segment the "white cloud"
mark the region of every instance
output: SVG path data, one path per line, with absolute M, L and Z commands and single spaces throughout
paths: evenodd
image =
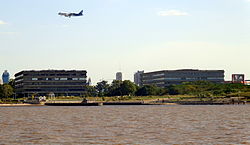
M 160 16 L 187 16 L 190 15 L 186 12 L 184 12 L 177 10 L 168 10 L 166 11 L 159 11 L 158 14 Z
M 0 20 L 0 25 L 6 24 L 6 22 Z

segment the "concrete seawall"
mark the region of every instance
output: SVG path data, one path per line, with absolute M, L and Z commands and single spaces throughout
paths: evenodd
M 25 103 L 21 104 L 0 104 L 0 107 L 19 107 L 32 106 L 43 106 L 40 104 L 34 104 Z
M 83 103 L 79 102 L 75 103 L 71 102 L 51 102 L 49 103 L 45 103 L 45 105 L 50 106 L 95 106 L 110 105 L 152 105 L 154 104 L 150 104 L 141 102 L 97 102 Z
M 50 106 L 102 106 L 102 103 L 45 103 L 45 105 Z

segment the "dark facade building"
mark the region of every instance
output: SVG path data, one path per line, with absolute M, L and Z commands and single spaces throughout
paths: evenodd
M 184 69 L 180 70 L 166 70 L 158 71 L 154 72 L 144 73 L 141 74 L 142 84 L 145 85 L 155 85 L 159 87 L 164 87 L 175 84 L 180 84 L 184 82 L 199 81 L 208 81 L 216 83 L 223 83 L 224 81 L 224 70 L 205 70 L 187 69 Z
M 83 92 L 84 94 L 84 86 L 87 85 L 87 72 L 84 70 L 42 70 L 38 71 L 32 70 L 30 71 L 22 71 L 18 73 L 15 74 L 15 87 L 16 95 L 19 96 L 23 96 L 27 97 L 32 95 L 35 94 L 41 96 L 47 96 L 47 95 L 52 93 L 56 96 L 62 95 L 63 96 L 80 96 Z

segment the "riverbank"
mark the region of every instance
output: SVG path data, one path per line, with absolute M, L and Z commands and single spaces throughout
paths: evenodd
M 85 102 L 73 101 L 54 101 L 45 103 L 45 105 L 50 106 L 108 106 L 113 105 L 111 106 L 118 105 L 245 105 L 250 103 L 248 103 L 243 101 L 233 102 L 224 101 L 220 102 L 208 101 L 178 101 L 160 100 L 147 100 L 143 101 L 112 101 L 108 102 L 98 101 Z
M 0 104 L 0 106 L 32 106 L 30 105 L 37 106 L 45 105 L 54 106 L 92 106 L 113 105 L 226 105 L 233 104 L 237 105 L 237 104 L 241 105 L 248 104 L 250 103 L 250 101 L 246 99 L 243 97 L 232 97 L 218 96 L 200 97 L 188 95 L 166 95 L 164 96 L 125 96 L 103 97 L 87 97 L 83 99 L 84 98 L 78 97 L 58 97 L 52 100 L 53 99 L 48 99 L 45 104 L 41 103 L 41 104 L 33 104 L 28 102 L 24 102 L 20 100 L 17 101 L 20 103 L 15 103 L 17 102 L 16 100 L 11 103 L 11 101 L 6 103 Z M 21 99 L 25 100 L 25 97 Z M 84 102 L 83 100 L 85 100 L 85 104 Z
M 22 104 L 0 104 L 0 107 L 20 107 L 33 106 L 43 106 L 39 104 L 32 104 L 24 103 Z

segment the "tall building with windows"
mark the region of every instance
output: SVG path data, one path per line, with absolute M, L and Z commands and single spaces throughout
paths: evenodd
M 55 94 L 57 96 L 79 96 L 83 94 L 84 92 L 84 86 L 87 85 L 87 72 L 84 70 L 38 70 L 40 71 L 34 70 L 30 70 L 32 71 L 22 71 L 18 73 L 15 74 L 15 88 L 17 96 L 27 97 L 33 95 L 33 94 L 41 96 L 46 96 L 51 93 Z
M 136 71 L 138 72 L 134 73 L 134 83 L 139 86 L 142 86 L 142 77 L 141 77 L 144 72 L 145 71 Z
M 116 80 L 118 80 L 122 81 L 122 72 L 117 72 L 116 75 Z
M 201 81 L 208 81 L 216 83 L 223 83 L 224 81 L 224 70 L 205 70 L 187 69 L 184 69 L 180 70 L 165 70 L 152 72 L 144 73 L 141 75 L 142 85 L 155 85 L 159 87 L 164 87 L 175 84 L 180 84 L 184 82 Z
M 9 83 L 9 77 L 10 75 L 6 69 L 2 75 L 3 84 L 5 84 Z

